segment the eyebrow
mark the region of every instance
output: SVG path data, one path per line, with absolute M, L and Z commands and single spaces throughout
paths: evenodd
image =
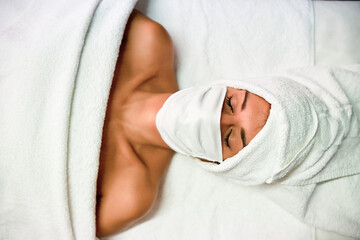
M 241 128 L 241 138 L 243 145 L 244 148 L 246 146 L 245 139 L 245 133 L 243 128 Z
M 245 91 L 245 94 L 243 102 L 241 106 L 241 110 L 243 110 L 247 99 L 248 91 Z

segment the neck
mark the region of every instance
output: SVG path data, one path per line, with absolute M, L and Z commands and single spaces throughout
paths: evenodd
M 161 137 L 156 126 L 156 115 L 167 99 L 172 93 L 142 93 L 142 94 L 132 98 L 128 103 L 124 105 L 122 126 L 124 126 L 124 131 L 128 139 L 133 142 L 138 144 L 147 145 L 158 147 L 166 148 L 170 149 Z

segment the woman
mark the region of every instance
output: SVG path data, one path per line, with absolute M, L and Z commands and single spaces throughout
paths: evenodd
M 185 89 L 178 92 L 173 67 L 173 50 L 169 36 L 161 26 L 135 11 L 130 18 L 120 52 L 116 68 L 105 121 L 99 171 L 97 213 L 97 236 L 106 236 L 126 228 L 147 213 L 155 201 L 159 184 L 174 151 L 202 160 L 198 162 L 207 170 L 228 179 L 242 184 L 251 185 L 280 182 L 287 185 L 301 186 L 359 173 L 355 157 L 348 157 L 346 165 L 337 166 L 344 160 L 333 157 L 345 138 L 352 139 L 357 132 L 349 132 L 349 129 L 358 129 L 352 109 L 358 102 L 357 95 L 352 96 L 352 92 L 347 92 L 345 84 L 355 74 L 341 69 L 316 68 L 302 69 L 286 75 L 215 83 L 208 86 Z M 356 79 L 346 85 L 352 89 L 355 85 Z M 321 78 L 321 86 L 313 80 Z
M 174 153 L 172 149 L 182 151 L 165 143 L 158 129 L 164 127 L 160 122 L 159 111 L 163 105 L 178 89 L 174 72 L 174 52 L 170 37 L 164 28 L 137 11 L 134 11 L 129 18 L 118 58 L 108 103 L 103 132 L 97 188 L 97 214 L 96 224 L 98 237 L 109 236 L 130 226 L 150 210 L 157 196 L 159 185 Z M 256 95 L 243 90 L 239 90 L 225 87 L 208 86 L 180 91 L 180 96 L 189 91 L 189 102 L 183 100 L 181 105 L 174 106 L 173 110 L 183 115 L 176 119 L 166 119 L 164 123 L 173 124 L 178 121 L 184 126 L 177 126 L 175 130 L 186 129 L 184 139 L 189 139 L 192 127 L 197 128 L 199 123 L 192 116 L 200 116 L 202 120 L 203 133 L 215 133 L 206 138 L 210 145 L 203 148 L 203 161 L 210 162 L 209 151 L 218 157 L 214 161 L 220 161 L 233 155 L 251 141 L 265 123 L 270 106 L 266 101 Z M 192 102 L 198 100 L 202 102 L 201 107 L 195 105 L 195 111 L 206 110 L 199 114 L 192 114 Z M 165 118 L 171 117 L 172 113 L 167 112 Z M 214 115 L 211 107 L 216 108 L 215 112 L 220 113 Z M 189 116 L 188 121 L 184 120 L 183 116 Z M 197 124 L 191 127 L 191 123 Z M 199 145 L 195 143 L 192 147 Z

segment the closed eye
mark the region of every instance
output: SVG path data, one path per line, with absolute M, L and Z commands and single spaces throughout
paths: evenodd
M 232 132 L 232 128 L 229 133 L 227 135 L 225 139 L 225 142 L 228 148 L 229 147 L 230 148 L 229 142 L 229 138 Z
M 231 102 L 232 97 L 226 97 L 226 103 L 230 108 L 232 113 L 233 112 L 234 112 Z

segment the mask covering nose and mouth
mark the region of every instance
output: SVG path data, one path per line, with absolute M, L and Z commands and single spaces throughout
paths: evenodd
M 219 163 L 223 161 L 222 154 L 222 150 L 220 124 L 221 112 L 227 88 L 223 85 L 210 85 L 212 86 L 188 88 L 177 92 L 168 98 L 158 113 L 156 119 L 156 126 L 161 136 L 168 146 L 175 151 L 191 157 L 200 158 Z

